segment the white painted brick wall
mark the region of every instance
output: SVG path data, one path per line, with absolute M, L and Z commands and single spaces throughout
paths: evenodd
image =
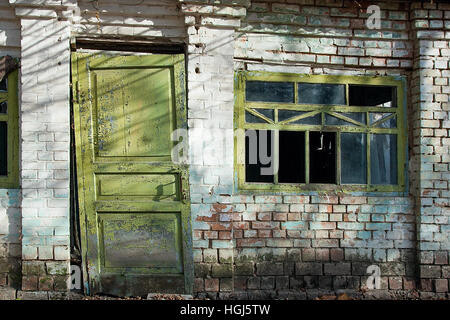
M 13 261 L 10 259 L 20 260 L 21 256 L 21 243 L 20 239 L 21 227 L 21 220 L 20 206 L 22 194 L 18 189 L 0 189 L 0 265 L 5 266 L 5 261 Z M 13 9 L 9 7 L 8 0 L 0 0 L 0 56 L 9 55 L 16 58 L 20 57 L 20 25 L 19 20 L 15 17 Z M 10 276 L 12 266 L 6 270 L 0 270 L 0 286 L 5 285 L 14 286 L 18 284 L 13 282 Z
M 22 52 L 21 59 L 21 92 L 22 96 L 20 129 L 24 141 L 21 146 L 21 177 L 23 197 L 22 204 L 22 260 L 64 260 L 68 270 L 69 254 L 69 158 L 69 91 L 70 71 L 69 26 L 67 21 L 27 19 L 21 19 L 22 34 L 21 43 Z

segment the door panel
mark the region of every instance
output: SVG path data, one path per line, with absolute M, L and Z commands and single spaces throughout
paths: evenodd
M 74 101 L 74 117 L 81 232 L 85 282 L 85 289 L 91 294 L 100 292 L 124 296 L 139 295 L 154 292 L 192 293 L 193 275 L 189 198 L 188 194 L 187 167 L 173 162 L 170 155 L 173 145 L 171 134 L 175 129 L 186 128 L 184 65 L 184 55 L 113 56 L 76 53 L 72 58 Z
M 95 102 L 96 112 L 96 144 L 98 148 L 98 157 L 141 157 L 170 156 L 171 147 L 170 134 L 173 128 L 171 116 L 173 112 L 172 107 L 170 68 L 131 69 L 119 69 L 93 70 L 91 86 L 94 90 L 93 95 L 97 97 Z
M 118 200 L 136 199 L 147 200 L 160 201 L 164 200 L 169 201 L 179 201 L 178 191 L 180 187 L 179 180 L 179 175 L 173 174 L 147 174 L 96 174 L 97 200 L 109 200 L 113 199 Z
M 147 212 L 133 215 L 127 214 L 104 213 L 99 215 L 99 219 L 101 244 L 101 255 L 105 269 L 111 271 L 122 268 L 143 268 L 140 273 L 182 273 L 183 268 L 181 252 L 180 225 L 180 216 L 176 213 L 168 213 L 160 214 Z

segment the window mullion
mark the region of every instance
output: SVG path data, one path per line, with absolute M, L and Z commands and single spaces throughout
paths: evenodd
M 371 148 L 370 145 L 371 145 L 370 140 L 370 132 L 367 133 L 366 142 L 367 148 L 366 152 L 367 162 L 367 185 L 371 185 L 371 166 L 370 149 Z
M 349 85 L 347 84 L 345 85 L 345 89 L 346 93 L 345 91 L 346 97 L 346 105 L 348 106 L 350 105 L 349 100 Z
M 298 104 L 298 82 L 295 82 L 294 85 L 294 104 Z
M 305 131 L 305 183 L 308 184 L 310 183 L 310 174 L 309 167 L 310 169 L 309 158 L 309 131 Z
M 274 170 L 274 183 L 276 184 L 280 183 L 278 181 L 279 158 L 279 130 L 274 130 L 274 153 L 272 156 L 274 163 L 273 162 Z M 278 110 L 276 107 L 274 110 L 274 123 L 277 124 L 278 122 Z
M 340 149 L 341 143 L 341 138 L 340 131 L 337 131 L 336 134 L 336 184 L 339 185 L 341 184 L 341 147 Z
M 274 153 L 272 156 L 273 161 L 274 177 L 274 183 L 277 184 L 278 184 L 278 179 L 279 159 L 279 130 L 273 130 L 274 132 Z

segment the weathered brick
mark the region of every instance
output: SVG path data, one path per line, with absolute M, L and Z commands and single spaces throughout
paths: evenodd
M 205 284 L 205 291 L 219 292 L 219 279 L 212 278 L 208 278 L 204 280 Z
M 442 292 L 449 292 L 448 281 L 448 279 L 435 279 L 434 281 L 434 285 L 435 291 L 439 293 Z
M 262 262 L 256 264 L 256 274 L 261 275 L 283 275 L 283 263 Z
M 439 266 L 422 265 L 421 267 L 420 265 L 420 276 L 423 278 L 440 278 L 441 276 L 441 267 Z
M 322 263 L 321 263 L 300 262 L 295 264 L 295 271 L 296 275 L 322 275 L 323 273 Z
M 350 275 L 351 273 L 351 264 L 349 263 L 344 263 L 340 262 L 342 263 L 325 263 L 324 266 L 324 274 L 327 275 Z

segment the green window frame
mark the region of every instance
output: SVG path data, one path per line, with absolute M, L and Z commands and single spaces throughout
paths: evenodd
M 2 155 L 0 158 L 0 171 L 0 188 L 19 188 L 19 141 L 18 118 L 18 70 L 15 70 L 2 80 L 3 84 L 6 80 L 6 85 L 0 92 L 0 103 L 4 107 L 0 109 L 0 125 L 6 133 L 6 138 L 0 136 L 0 154 Z M 6 160 L 6 165 L 2 162 Z
M 407 147 L 405 85 L 406 81 L 405 77 L 381 76 L 310 75 L 300 74 L 278 73 L 242 70 L 235 73 L 235 107 L 234 111 L 235 147 L 235 174 L 237 186 L 240 191 L 292 192 L 313 191 L 355 192 L 406 192 L 406 151 Z M 304 132 L 304 179 L 305 183 L 279 183 L 277 171 L 273 176 L 273 182 L 246 182 L 246 130 L 271 130 L 273 134 L 273 161 L 276 168 L 279 164 L 279 131 L 291 131 Z M 310 145 L 309 136 L 312 131 L 335 132 L 335 170 L 336 174 L 335 183 L 310 183 Z M 342 183 L 341 138 L 346 133 L 359 133 L 364 138 L 365 158 L 365 183 Z M 396 168 L 395 184 L 379 184 L 371 183 L 379 178 L 371 176 L 372 161 L 376 165 L 371 153 L 371 139 L 379 138 L 382 134 L 392 139 L 390 146 L 396 145 L 395 153 L 388 153 L 392 166 Z M 290 83 L 294 86 L 293 93 L 289 94 L 289 98 L 283 102 L 267 102 L 267 98 L 260 99 L 265 101 L 255 101 L 253 92 L 251 101 L 246 100 L 246 83 L 258 81 Z M 372 106 L 350 105 L 349 89 L 351 85 L 360 86 L 369 86 L 392 87 L 392 103 L 387 106 Z M 345 97 L 345 103 L 335 104 L 301 103 L 304 98 L 299 97 L 299 87 L 304 88 L 308 86 L 303 84 L 333 84 L 345 86 L 341 100 Z M 280 111 L 289 110 L 300 115 L 287 120 L 279 120 Z M 312 123 L 297 121 L 312 116 L 320 117 L 319 123 Z M 336 118 L 339 124 L 332 125 L 325 122 L 330 116 Z M 359 112 L 363 121 L 356 121 L 352 115 Z M 387 123 L 394 119 L 395 126 L 381 125 L 379 123 Z M 258 121 L 246 121 L 246 115 L 252 117 Z M 377 121 L 375 115 L 388 114 Z M 262 109 L 273 110 L 269 112 L 262 112 Z M 376 144 L 378 152 L 380 146 Z M 357 91 L 352 87 L 353 92 Z

